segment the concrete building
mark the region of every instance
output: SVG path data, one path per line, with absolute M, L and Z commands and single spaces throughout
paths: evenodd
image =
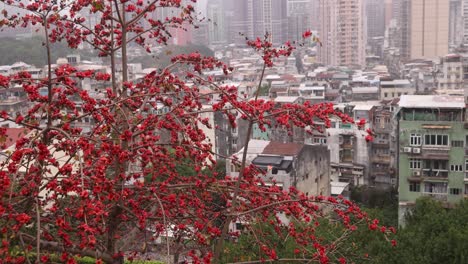
M 324 64 L 337 66 L 344 65 L 346 66 L 353 65 L 365 66 L 366 37 L 365 6 L 362 0 L 350 0 L 346 1 L 336 0 L 320 0 L 320 25 L 319 36 L 322 44 L 318 49 L 318 57 L 320 62 Z
M 393 112 L 392 101 L 382 101 L 379 105 L 375 106 L 372 120 L 370 120 L 372 129 L 374 133 L 374 140 L 371 144 L 369 174 L 369 181 L 371 186 L 375 186 L 381 188 L 395 187 L 397 185 L 396 168 L 397 161 L 396 156 L 396 135 L 395 131 L 396 127 L 393 123 Z
M 265 183 L 270 185 L 274 183 L 286 190 L 293 186 L 305 194 L 330 196 L 330 154 L 326 147 L 322 146 L 315 146 L 293 143 L 284 143 L 272 141 L 256 140 L 251 140 L 247 152 L 247 164 L 253 164 L 265 173 L 259 176 Z M 226 174 L 232 177 L 237 177 L 239 173 L 238 165 L 234 164 L 230 158 L 226 163 Z M 244 150 L 244 148 L 233 155 L 239 160 L 241 160 Z
M 230 0 L 230 7 L 232 7 L 232 14 L 228 15 L 230 22 L 230 33 L 235 43 L 241 45 L 245 45 L 245 38 L 254 39 L 258 37 L 263 38 L 267 32 L 271 35 L 271 41 L 276 45 L 281 45 L 287 40 L 287 0 Z
M 437 74 L 438 72 L 437 81 L 437 92 L 440 94 L 452 94 L 456 92 L 463 94 L 464 82 L 463 66 L 462 61 L 462 56 L 458 54 L 449 54 L 441 59 L 441 63 L 438 65 Z
M 319 17 L 320 11 L 320 0 L 310 0 L 310 18 L 311 16 L 310 23 L 310 29 L 314 31 L 318 31 L 320 27 L 320 21 Z
M 369 39 L 377 37 L 383 37 L 385 33 L 385 21 L 386 15 L 385 11 L 386 3 L 382 0 L 365 0 L 366 9 L 367 25 L 367 38 Z
M 399 182 L 399 223 L 402 224 L 404 214 L 415 202 L 419 197 L 428 196 L 443 202 L 447 206 L 459 202 L 468 191 L 468 178 L 466 178 L 468 161 L 465 150 L 466 146 L 465 111 L 466 106 L 464 98 L 457 96 L 409 95 L 402 96 L 399 103 L 398 124 L 399 142 L 398 140 L 399 160 L 398 172 Z
M 397 80 L 381 81 L 380 84 L 380 99 L 383 100 L 389 100 L 393 99 L 398 98 L 403 95 L 410 95 L 415 93 L 417 89 L 413 86 L 409 80 L 404 79 L 402 80 Z
M 462 19 L 463 37 L 463 44 L 468 44 L 468 0 L 460 0 L 462 1 L 461 5 Z
M 449 45 L 452 47 L 456 47 L 463 43 L 463 22 L 462 1 L 464 0 L 450 0 L 449 19 Z
M 287 3 L 288 30 L 288 35 L 287 39 L 290 41 L 301 41 L 303 32 L 310 30 L 310 20 L 313 18 L 310 13 L 310 0 L 288 0 Z
M 369 173 L 370 155 L 369 157 L 370 145 L 365 141 L 366 131 L 358 128 L 355 124 L 343 123 L 340 119 L 335 119 L 332 123 L 330 128 L 326 129 L 326 144 L 330 151 L 330 157 L 332 169 L 332 181 L 347 182 L 352 186 L 356 186 L 369 184 Z M 367 120 L 372 120 L 373 114 L 374 104 L 366 102 L 355 102 L 351 103 L 339 104 L 334 107 L 357 120 L 363 118 Z M 370 128 L 370 124 L 366 124 L 366 128 Z
M 403 59 L 414 59 L 427 58 L 429 59 L 444 56 L 448 53 L 449 43 L 449 19 L 450 1 L 446 0 L 401 0 L 400 19 L 400 25 L 402 29 L 402 41 L 401 45 Z
M 207 7 L 208 29 L 208 34 L 209 44 L 212 45 L 223 44 L 227 43 L 227 36 L 225 18 L 225 14 L 224 1 L 218 0 L 209 0 Z
M 352 101 L 364 101 L 379 100 L 380 95 L 378 87 L 352 87 Z
M 392 19 L 394 19 L 393 14 L 393 1 L 391 0 L 386 0 L 384 1 L 385 7 L 385 30 L 390 24 Z

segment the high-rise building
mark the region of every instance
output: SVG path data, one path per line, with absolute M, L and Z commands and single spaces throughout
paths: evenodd
M 268 32 L 274 45 L 279 45 L 283 43 L 287 40 L 287 0 L 230 0 L 229 2 L 235 1 L 235 3 L 229 3 L 232 8 L 227 14 L 228 19 L 231 20 L 229 34 L 233 37 L 234 42 L 238 44 L 245 44 L 245 37 L 252 39 L 259 37 L 262 38 Z
M 310 21 L 311 17 L 310 12 L 310 0 L 288 0 L 287 5 L 288 27 L 288 35 L 287 39 L 291 41 L 299 41 L 302 39 L 302 35 L 306 30 L 310 30 Z
M 320 27 L 320 21 L 319 17 L 320 11 L 320 0 L 310 0 L 310 26 L 311 30 L 316 31 L 318 31 Z
M 224 1 L 220 0 L 209 0 L 207 9 L 208 27 L 208 34 L 209 44 L 213 45 L 227 43 L 227 39 L 225 19 L 225 14 Z
M 320 62 L 328 65 L 356 65 L 365 66 L 366 27 L 364 11 L 365 7 L 363 0 L 320 0 L 320 15 L 320 25 L 319 36 L 321 40 L 321 46 L 318 51 L 319 59 Z
M 468 0 L 461 0 L 462 2 L 461 13 L 462 11 L 462 16 L 463 38 L 463 44 L 468 44 Z
M 462 0 L 451 0 L 450 2 L 449 17 L 449 45 L 452 46 L 459 46 L 463 41 L 463 28 L 462 5 Z
M 386 30 L 389 26 L 391 21 L 394 17 L 393 16 L 393 1 L 391 0 L 385 0 L 384 4 L 385 6 L 385 28 Z
M 402 59 L 418 59 L 423 58 L 430 59 L 446 55 L 448 53 L 449 41 L 449 13 L 450 1 L 444 0 L 401 0 L 400 13 L 400 25 L 402 34 L 401 53 Z
M 381 0 L 366 0 L 366 6 L 367 28 L 367 37 L 368 39 L 376 37 L 383 37 L 385 33 L 385 2 Z

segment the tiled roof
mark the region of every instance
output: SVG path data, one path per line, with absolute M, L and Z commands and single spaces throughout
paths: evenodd
M 276 142 L 272 141 L 265 147 L 262 154 L 276 155 L 293 156 L 297 155 L 302 149 L 304 145 L 302 144 L 292 143 L 288 143 Z

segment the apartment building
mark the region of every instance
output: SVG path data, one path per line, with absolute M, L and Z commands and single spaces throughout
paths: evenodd
M 452 94 L 457 91 L 461 94 L 463 94 L 464 80 L 462 56 L 457 54 L 449 54 L 441 59 L 440 63 L 438 66 L 437 88 L 439 93 Z
M 321 40 L 321 45 L 318 50 L 318 57 L 320 62 L 324 64 L 337 66 L 344 65 L 354 65 L 365 66 L 366 37 L 365 6 L 362 0 L 350 0 L 346 1 L 336 0 L 320 0 L 320 4 L 319 8 L 320 12 L 319 18 L 320 24 L 319 36 Z
M 371 143 L 369 173 L 369 178 L 370 185 L 382 188 L 394 187 L 397 183 L 396 170 L 397 159 L 395 158 L 396 150 L 396 135 L 395 131 L 396 127 L 393 121 L 393 112 L 392 101 L 382 101 L 380 104 L 375 106 L 372 120 L 370 120 L 373 133 L 374 133 L 374 139 Z
M 380 99 L 385 100 L 389 100 L 393 99 L 398 98 L 403 95 L 410 95 L 415 93 L 416 89 L 414 85 L 412 85 L 410 81 L 405 79 L 400 79 L 398 80 L 389 80 L 381 81 L 380 84 Z
M 243 148 L 238 152 L 233 155 L 240 161 L 244 151 L 247 151 L 247 164 L 252 164 L 265 173 L 258 176 L 267 184 L 276 184 L 286 190 L 293 186 L 307 195 L 330 195 L 330 156 L 329 152 L 325 146 L 315 146 L 293 143 L 284 143 L 275 141 L 255 140 L 251 140 L 248 149 Z M 227 174 L 236 178 L 239 174 L 239 166 L 232 162 L 232 158 L 226 161 L 226 170 Z
M 400 109 L 397 116 L 399 139 L 398 143 L 399 159 L 398 173 L 399 183 L 399 220 L 401 225 L 405 212 L 415 204 L 415 200 L 426 195 L 442 202 L 448 206 L 461 200 L 468 192 L 468 158 L 466 148 L 466 143 L 468 139 L 466 131 L 465 111 L 466 107 L 464 97 L 458 96 L 430 95 L 403 95 L 399 103 Z

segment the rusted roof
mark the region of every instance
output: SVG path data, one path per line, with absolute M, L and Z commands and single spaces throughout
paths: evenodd
M 262 154 L 277 155 L 293 156 L 298 155 L 304 146 L 303 144 L 292 143 L 288 143 L 276 142 L 272 141 L 264 149 Z

